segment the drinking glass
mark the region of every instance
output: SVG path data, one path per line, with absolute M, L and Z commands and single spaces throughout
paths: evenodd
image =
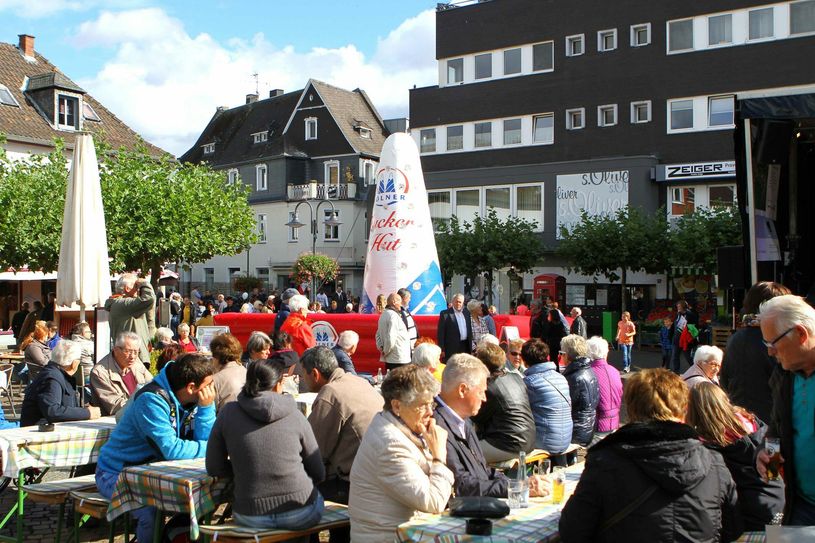
M 552 495 L 554 504 L 559 504 L 564 500 L 566 478 L 565 467 L 561 466 L 555 466 L 552 478 Z

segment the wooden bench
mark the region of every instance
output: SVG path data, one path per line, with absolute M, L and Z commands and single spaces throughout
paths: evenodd
M 59 505 L 59 511 L 55 541 L 59 543 L 61 539 L 62 533 L 63 520 L 65 512 L 65 506 L 71 492 L 81 490 L 91 489 L 95 488 L 95 479 L 93 474 L 85 476 L 30 484 L 22 486 L 27 498 L 33 502 L 51 505 Z
M 346 505 L 326 501 L 326 506 L 321 519 L 319 523 L 310 529 L 299 531 L 255 529 L 233 523 L 229 523 L 217 525 L 200 525 L 200 533 L 207 536 L 214 542 L 229 543 L 245 543 L 249 541 L 256 543 L 272 543 L 296 539 L 326 530 L 350 526 L 350 521 Z
M 69 493 L 74 505 L 74 538 L 75 543 L 79 543 L 79 530 L 84 523 L 90 518 L 94 518 L 100 520 L 106 520 L 107 511 L 110 504 L 109 500 L 97 492 L 93 491 L 73 491 Z M 123 517 L 124 521 L 124 539 L 125 543 L 129 542 L 130 515 L 126 513 Z M 117 518 L 110 522 L 108 543 L 113 543 L 115 536 L 115 529 Z

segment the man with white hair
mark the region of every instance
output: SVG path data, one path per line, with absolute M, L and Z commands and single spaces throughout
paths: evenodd
M 74 375 L 80 366 L 82 350 L 78 343 L 68 340 L 63 340 L 52 350 L 50 361 L 39 373 L 32 383 L 27 387 L 22 406 L 20 426 L 32 426 L 42 422 L 51 423 L 95 419 L 100 417 L 100 408 L 91 406 L 80 407 Z
M 337 343 L 332 349 L 338 364 L 346 373 L 356 375 L 355 367 L 351 358 L 356 351 L 359 341 L 359 337 L 358 333 L 352 330 L 345 330 L 339 334 Z
M 376 345 L 381 354 L 380 361 L 385 363 L 388 370 L 410 363 L 411 359 L 410 340 L 407 329 L 401 315 L 402 298 L 395 292 L 388 295 L 386 308 L 379 317 L 378 326 L 376 334 Z
M 121 332 L 116 340 L 114 349 L 94 366 L 90 376 L 91 391 L 93 399 L 92 403 L 100 408 L 104 416 L 114 415 L 124 407 L 129 399 L 141 385 L 152 381 L 152 375 L 138 358 L 140 337 L 132 332 Z
M 155 308 L 156 298 L 153 288 L 147 280 L 138 278 L 134 273 L 123 273 L 116 282 L 116 293 L 105 302 L 104 308 L 109 314 L 109 321 L 111 341 L 115 340 L 121 332 L 133 332 L 140 338 L 139 351 L 139 357 L 145 365 L 149 365 L 150 360 L 147 346 L 155 333 Z
M 440 313 L 437 328 L 437 336 L 438 344 L 442 349 L 445 360 L 457 353 L 471 353 L 473 334 L 471 317 L 469 311 L 463 311 L 464 305 L 464 296 L 460 292 L 453 296 L 451 306 Z
M 433 375 L 440 384 L 442 381 L 442 375 L 446 365 L 440 362 L 441 354 L 441 347 L 432 343 L 420 343 L 414 350 L 411 359 L 411 363 L 418 366 L 427 368 Z
M 770 356 L 774 357 L 780 365 L 770 378 L 770 386 L 773 396 L 772 418 L 768 436 L 780 438 L 780 451 L 782 457 L 786 499 L 784 510 L 784 524 L 795 525 L 815 525 L 815 462 L 811 461 L 815 453 L 815 376 L 815 311 L 802 297 L 782 294 L 761 304 L 759 317 L 763 341 Z M 766 479 L 770 458 L 765 449 L 758 453 L 756 464 L 760 476 Z
M 582 316 L 582 311 L 580 307 L 573 307 L 571 310 L 570 315 L 573 319 L 572 323 L 570 327 L 570 333 L 573 334 L 578 335 L 586 339 L 588 338 L 587 331 L 587 324 L 585 320 Z

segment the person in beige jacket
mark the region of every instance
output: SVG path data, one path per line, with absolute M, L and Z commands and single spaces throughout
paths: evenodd
M 407 365 L 388 372 L 381 387 L 386 409 L 374 417 L 363 438 L 352 466 L 350 481 L 349 513 L 351 522 L 351 540 L 357 543 L 381 543 L 396 540 L 396 528 L 402 523 L 409 521 L 417 512 L 440 513 L 445 509 L 451 496 L 454 480 L 453 474 L 446 465 L 447 432 L 435 424 L 433 417 L 433 399 L 439 390 L 439 384 L 425 368 Z
M 246 381 L 247 368 L 241 363 L 242 346 L 235 336 L 229 333 L 222 333 L 213 338 L 209 347 L 213 357 L 217 364 L 217 371 L 213 377 L 216 394 L 215 402 L 216 411 L 220 412 L 221 408 L 229 402 L 236 400 Z
M 152 376 L 139 358 L 141 338 L 133 332 L 122 332 L 117 336 L 113 351 L 106 356 L 96 364 L 91 372 L 90 381 L 92 396 L 92 404 L 100 408 L 103 416 L 114 415 L 124 407 L 130 397 L 135 393 L 139 386 L 152 381 Z

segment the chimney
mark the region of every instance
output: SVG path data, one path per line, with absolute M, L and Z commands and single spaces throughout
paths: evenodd
M 254 93 L 251 93 L 246 95 L 246 104 L 255 103 L 258 99 L 258 94 Z
M 217 106 L 216 109 L 216 113 L 221 113 L 227 111 L 229 108 L 229 106 Z
M 284 93 L 283 89 L 274 89 L 269 91 L 269 98 L 272 98 L 283 95 Z
M 21 34 L 19 37 L 19 43 L 18 47 L 25 57 L 34 58 L 34 43 L 35 37 L 30 35 L 25 34 Z

